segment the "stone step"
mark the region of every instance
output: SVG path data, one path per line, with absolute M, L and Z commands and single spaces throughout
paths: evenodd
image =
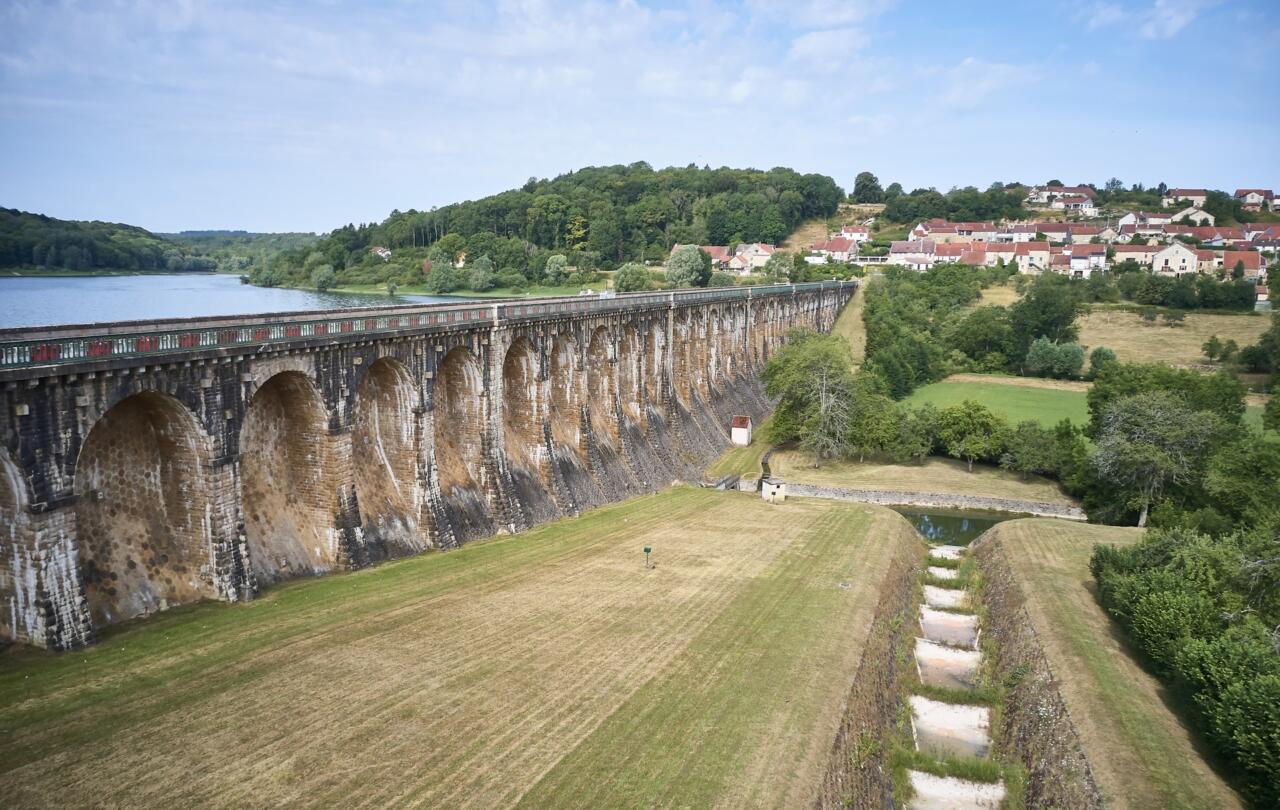
M 947 580 L 953 580 L 957 579 L 959 575 L 956 569 L 934 566 L 929 566 L 927 570 L 929 574 L 937 578 Z
M 924 585 L 923 590 L 925 602 L 929 607 L 938 608 L 968 608 L 968 593 L 963 589 L 944 588 L 928 585 Z
M 972 689 L 976 687 L 977 676 L 981 661 L 981 653 L 975 650 L 964 650 L 937 643 L 924 638 L 916 638 L 914 651 L 917 665 L 917 670 L 922 683 L 930 686 Z
M 930 548 L 929 554 L 933 559 L 950 560 L 959 560 L 964 556 L 967 550 L 966 546 L 948 545 L 938 545 Z
M 946 703 L 917 695 L 911 695 L 909 699 L 912 717 L 913 734 L 918 751 L 940 757 L 949 755 L 983 758 L 989 753 L 991 745 L 990 730 L 990 708 L 983 706 Z
M 979 636 L 976 616 L 937 610 L 921 604 L 920 609 L 920 623 L 924 639 L 965 649 L 976 650 Z
M 912 810 L 989 810 L 1000 807 L 1005 795 L 1003 782 L 991 783 L 976 782 L 950 777 L 941 777 L 920 771 L 910 770 L 908 774 L 913 794 L 907 805 Z

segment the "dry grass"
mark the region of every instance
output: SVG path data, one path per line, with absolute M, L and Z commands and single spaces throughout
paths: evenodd
M 123 626 L 90 650 L 60 655 L 14 650 L 0 659 L 0 791 L 6 806 L 510 806 L 517 803 L 593 806 L 801 805 L 812 802 L 892 547 L 882 537 L 905 523 L 885 510 L 802 500 L 772 507 L 750 496 L 679 488 L 510 537 L 273 589 L 247 605 L 200 604 Z M 641 547 L 653 546 L 656 569 L 643 569 Z
M 1050 390 L 1058 390 L 1078 392 L 1087 392 L 1092 383 L 1081 381 L 1026 377 L 1016 377 L 992 374 L 958 373 L 945 378 L 941 383 L 978 383 L 1003 385 Z
M 1094 543 L 1131 544 L 1142 536 L 1138 529 L 1075 524 L 1059 520 L 1029 519 L 1001 523 L 991 530 L 987 540 L 1000 543 L 1025 595 L 1028 613 L 1057 679 L 1092 766 L 1111 808 L 1240 808 L 1240 800 L 1204 762 L 1184 724 L 1168 709 L 1163 687 L 1136 662 L 1096 600 L 1087 562 Z
M 805 221 L 799 224 L 796 229 L 780 245 L 781 249 L 792 252 L 807 251 L 814 243 L 827 240 L 829 234 L 828 219 L 820 218 Z
M 858 490 L 912 491 L 1038 501 L 1066 506 L 1078 506 L 1075 501 L 1061 492 L 1056 483 L 1035 475 L 1025 480 L 1020 475 L 977 464 L 971 474 L 964 463 L 950 459 L 932 457 L 919 465 L 908 464 L 902 465 L 835 461 L 816 466 L 811 455 L 798 450 L 776 451 L 770 458 L 771 470 L 777 477 L 798 483 Z
M 1216 334 L 1223 340 L 1234 339 L 1240 347 L 1256 343 L 1269 326 L 1269 319 L 1260 315 L 1236 314 L 1187 313 L 1184 326 L 1170 327 L 1160 321 L 1155 325 L 1146 325 L 1136 313 L 1115 309 L 1096 308 L 1080 319 L 1080 342 L 1091 349 L 1100 346 L 1107 346 L 1115 351 L 1119 360 L 1126 362 L 1165 363 L 1177 366 L 1188 366 L 1206 364 L 1201 347 L 1210 336 Z
M 772 414 L 754 427 L 751 444 L 744 447 L 732 447 L 724 452 L 707 470 L 707 477 L 714 481 L 726 476 L 735 474 L 751 478 L 758 478 L 762 471 L 761 458 L 771 445 L 767 437 Z
M 992 305 L 1009 306 L 1021 299 L 1022 295 L 1014 286 L 1011 280 L 1007 280 L 1004 284 L 988 287 L 982 290 L 977 305 L 982 306 Z

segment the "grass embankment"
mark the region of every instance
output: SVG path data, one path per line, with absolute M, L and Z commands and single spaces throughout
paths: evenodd
M 1164 688 L 1141 667 L 1121 640 L 1116 627 L 1097 604 L 1087 563 L 1094 543 L 1131 544 L 1141 537 L 1141 529 L 1087 525 L 1047 519 L 1023 519 L 997 524 L 983 542 L 999 542 L 1026 598 L 1026 609 L 1055 675 L 1100 786 L 1112 807 L 1217 808 L 1240 807 L 1239 799 L 1205 763 L 1185 725 L 1168 709 Z
M 1002 284 L 986 287 L 981 291 L 977 306 L 984 306 L 994 305 L 999 306 L 1010 306 L 1022 298 L 1022 294 L 1016 288 L 1010 279 Z
M 271 589 L 249 604 L 198 604 L 114 628 L 92 649 L 58 655 L 19 649 L 0 657 L 0 790 L 6 806 L 194 806 L 345 805 L 510 806 L 520 800 L 582 806 L 655 805 L 806 805 L 818 783 L 892 544 L 883 542 L 892 513 L 858 505 L 797 501 L 775 506 L 744 495 L 678 488 L 507 537 Z M 644 570 L 641 547 L 653 546 L 656 569 Z
M 1075 501 L 1061 492 L 1056 482 L 1035 475 L 1024 480 L 1020 475 L 984 465 L 975 465 L 973 472 L 968 472 L 963 461 L 930 456 L 923 464 L 886 464 L 845 461 L 828 461 L 815 467 L 811 454 L 795 450 L 777 451 L 769 458 L 773 475 L 790 482 L 855 490 L 874 490 L 900 492 L 928 492 L 994 498 L 1038 501 L 1066 506 L 1078 506 Z
M 1078 320 L 1080 343 L 1090 348 L 1106 346 L 1114 350 L 1119 360 L 1124 362 L 1165 363 L 1177 366 L 1202 365 L 1207 363 L 1201 346 L 1215 333 L 1223 341 L 1234 339 L 1240 347 L 1255 344 L 1270 325 L 1270 319 L 1259 314 L 1248 313 L 1232 314 L 1187 312 L 1183 325 L 1175 327 L 1160 322 L 1148 324 L 1132 311 L 1096 307 Z
M 727 450 L 707 469 L 707 477 L 715 481 L 727 475 L 737 475 L 754 478 L 761 474 L 761 459 L 772 445 L 768 438 L 768 432 L 772 417 L 771 415 L 754 427 L 751 445 L 743 447 L 733 447 Z
M 845 339 L 848 343 L 855 368 L 860 366 L 865 361 L 866 339 L 866 331 L 863 316 L 866 284 L 873 283 L 869 277 L 860 282 L 853 296 L 840 313 L 832 329 L 832 333 Z

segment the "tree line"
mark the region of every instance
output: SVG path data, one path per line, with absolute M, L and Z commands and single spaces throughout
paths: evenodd
M 213 271 L 218 266 L 215 260 L 190 247 L 173 243 L 139 227 L 109 222 L 64 220 L 0 207 L 0 268 L 15 268 L 84 273 L 111 271 L 120 272 L 174 272 Z
M 461 202 L 426 211 L 394 211 L 383 222 L 343 226 L 305 248 L 281 252 L 249 275 L 255 283 L 304 284 L 317 267 L 328 266 L 343 283 L 378 283 L 389 279 L 416 284 L 444 266 L 488 256 L 496 279 L 522 277 L 526 283 L 547 283 L 547 262 L 553 255 L 565 256 L 568 265 L 582 272 L 615 269 L 627 262 L 662 263 L 676 244 L 726 244 L 782 241 L 802 220 L 833 216 L 845 193 L 830 177 L 778 167 L 767 171 L 689 166 L 654 169 L 644 162 L 621 166 L 590 167 L 549 179 L 532 178 L 521 187 L 472 201 Z M 390 262 L 370 254 L 374 246 L 392 250 Z

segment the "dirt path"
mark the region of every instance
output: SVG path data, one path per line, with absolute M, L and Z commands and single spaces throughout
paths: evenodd
M 129 626 L 91 650 L 60 656 L 25 654 L 0 660 L 0 790 L 8 807 L 59 806 L 510 806 L 651 683 L 666 681 L 677 694 L 702 685 L 711 717 L 741 685 L 731 674 L 749 671 L 771 653 L 751 639 L 790 636 L 796 626 L 815 628 L 796 637 L 813 643 L 772 665 L 780 677 L 798 680 L 790 703 L 764 701 L 733 743 L 728 758 L 691 759 L 688 750 L 666 763 L 655 750 L 647 765 L 674 770 L 666 788 L 677 803 L 701 784 L 692 771 L 711 769 L 737 790 L 732 774 L 751 775 L 764 795 L 779 796 L 821 777 L 794 766 L 831 742 L 824 725 L 830 683 L 846 689 L 860 623 L 825 625 L 807 611 L 833 609 L 854 619 L 866 596 L 874 604 L 875 550 L 866 548 L 872 508 L 797 502 L 774 507 L 746 495 L 679 489 L 606 508 L 522 535 L 280 588 L 246 605 L 201 605 Z M 625 727 L 619 743 L 635 749 L 661 729 L 702 749 L 709 732 L 701 714 L 665 715 L 660 728 L 643 712 Z M 838 591 L 809 593 L 807 581 L 835 577 L 857 582 L 857 591 Z M 643 569 L 643 546 L 653 546 L 656 569 Z M 781 745 L 780 758 L 760 754 Z
M 1168 707 L 1164 688 L 1135 661 L 1116 627 L 1097 604 L 1087 562 L 1095 542 L 1130 544 L 1142 535 L 1137 529 L 1073 524 L 1054 520 L 1028 519 L 998 524 L 982 542 L 999 542 L 1026 598 L 1026 609 L 1055 674 L 1095 774 L 1110 806 L 1120 808 L 1240 808 L 1240 800 L 1203 760 L 1188 729 Z

